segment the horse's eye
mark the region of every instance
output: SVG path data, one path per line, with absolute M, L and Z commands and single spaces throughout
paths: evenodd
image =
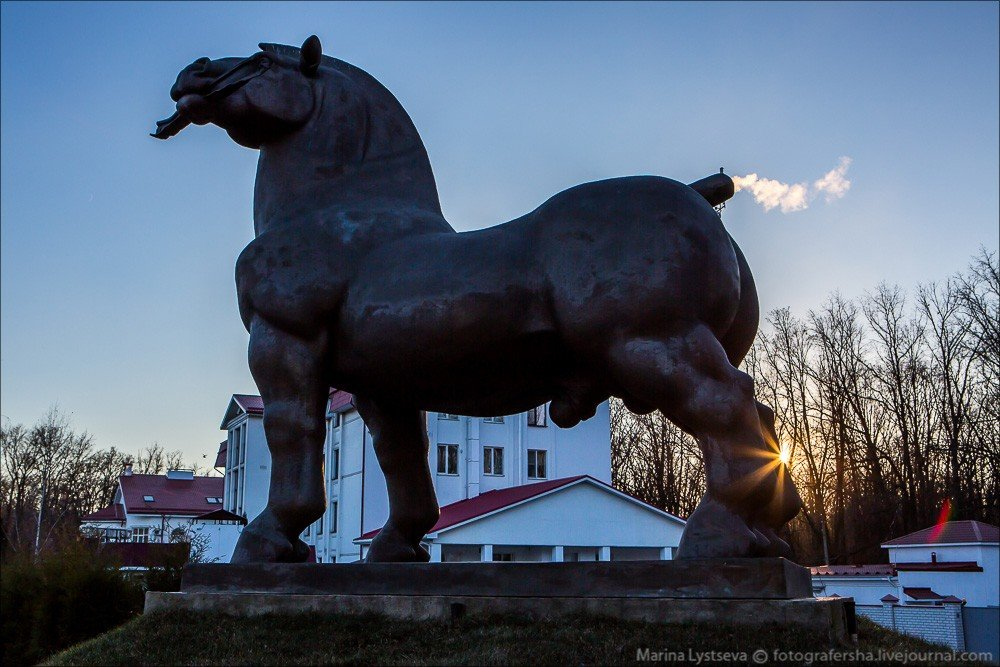
M 264 67 L 268 67 L 272 64 L 270 59 L 265 57 L 260 59 L 260 66 Z

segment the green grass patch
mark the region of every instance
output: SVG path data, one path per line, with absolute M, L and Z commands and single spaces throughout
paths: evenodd
M 751 654 L 760 649 L 767 651 L 769 664 L 782 662 L 775 653 L 825 652 L 831 649 L 825 636 L 787 627 L 720 626 L 699 624 L 655 624 L 578 616 L 555 622 L 505 618 L 467 618 L 452 624 L 437 622 L 402 622 L 378 616 L 334 617 L 316 614 L 233 617 L 219 613 L 171 612 L 147 614 L 99 637 L 80 644 L 51 658 L 46 664 L 55 665 L 211 665 L 297 664 L 484 665 L 530 664 L 535 665 L 635 664 L 642 650 L 683 652 L 693 663 L 698 653 L 714 651 L 717 659 L 701 663 L 724 661 L 720 653 L 746 654 L 746 664 L 754 664 Z M 860 642 L 856 650 L 873 654 L 942 652 L 946 649 L 883 628 L 860 618 Z M 911 654 L 909 664 L 941 663 L 946 659 L 914 660 Z M 831 662 L 819 656 L 814 662 Z

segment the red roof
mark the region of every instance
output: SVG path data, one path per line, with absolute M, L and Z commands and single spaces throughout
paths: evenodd
M 895 566 L 891 564 L 865 564 L 861 565 L 825 565 L 810 568 L 813 576 L 894 576 L 896 572 Z
M 82 517 L 80 522 L 89 522 L 112 521 L 125 522 L 125 517 L 123 508 L 119 503 L 115 503 L 107 507 Z
M 904 588 L 903 590 L 904 594 L 915 600 L 942 600 L 943 596 L 926 587 L 915 587 L 911 588 Z
M 250 395 L 234 394 L 233 399 L 249 414 L 263 414 L 264 405 L 261 397 L 256 395 Z
M 207 497 L 222 497 L 224 493 L 224 477 L 195 476 L 191 479 L 169 479 L 164 475 L 131 474 L 133 475 L 122 475 L 119 479 L 124 503 L 129 514 L 187 514 L 196 516 L 220 509 L 220 503 L 208 503 Z M 153 496 L 153 502 L 146 502 L 143 496 Z
M 951 521 L 939 526 L 934 526 L 899 537 L 884 543 L 882 547 L 897 546 L 913 546 L 939 544 L 978 543 L 1000 543 L 1000 528 L 978 521 L 965 520 L 961 521 Z
M 456 502 L 442 507 L 439 519 L 429 532 L 435 532 L 492 512 L 567 485 L 584 478 L 585 475 L 581 475 L 502 489 L 489 491 L 472 498 Z M 363 534 L 360 539 L 368 539 L 376 536 L 381 529 L 376 529 Z
M 225 468 L 226 464 L 227 453 L 228 447 L 228 440 L 221 442 L 217 455 L 214 466 L 216 468 Z
M 330 392 L 328 412 L 334 412 L 344 407 L 352 404 L 353 400 L 353 395 L 345 391 L 331 388 Z

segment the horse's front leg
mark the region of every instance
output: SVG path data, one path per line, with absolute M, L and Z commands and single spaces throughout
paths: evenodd
M 429 555 L 419 542 L 439 518 L 439 510 L 428 464 L 428 443 L 425 413 L 417 409 L 389 406 L 355 395 L 355 405 L 372 434 L 374 449 L 386 481 L 389 503 L 389 517 L 385 525 L 373 541 L 366 557 L 366 562 L 424 562 L 429 560 Z
M 308 547 L 298 538 L 303 529 L 323 515 L 326 503 L 323 471 L 326 410 L 329 390 L 324 371 L 327 335 L 320 334 L 311 339 L 300 338 L 278 329 L 259 316 L 254 316 L 251 321 L 249 356 L 250 368 L 264 401 L 264 428 L 272 463 L 269 495 L 266 507 L 242 532 L 232 559 L 232 563 L 278 562 L 303 562 L 308 557 Z

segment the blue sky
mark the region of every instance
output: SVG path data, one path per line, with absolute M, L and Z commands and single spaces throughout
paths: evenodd
M 853 298 L 883 280 L 909 288 L 963 268 L 980 245 L 996 251 L 998 240 L 998 3 L 421 4 L 3 3 L 2 8 L 2 208 L 0 212 L 0 413 L 15 421 L 31 422 L 56 403 L 103 445 L 133 450 L 155 441 L 201 460 L 223 438 L 217 428 L 230 393 L 256 391 L 246 366 L 246 337 L 236 309 L 233 264 L 252 236 L 250 199 L 257 153 L 234 145 L 217 127 L 191 128 L 166 143 L 147 137 L 155 121 L 173 111 L 167 92 L 179 70 L 199 56 L 250 55 L 260 40 L 294 44 L 317 32 L 327 53 L 367 69 L 397 95 L 425 139 L 446 215 L 460 231 L 497 224 L 529 211 L 553 194 L 580 182 L 621 175 L 658 174 L 689 182 L 718 170 L 810 184 L 849 155 L 851 188 L 843 198 L 792 213 L 766 212 L 743 191 L 725 209 L 725 223 L 750 259 L 765 310 L 786 305 L 802 315 L 836 289 Z

